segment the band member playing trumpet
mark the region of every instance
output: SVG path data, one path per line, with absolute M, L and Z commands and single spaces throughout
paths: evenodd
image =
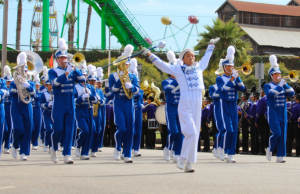
M 74 131 L 75 113 L 75 103 L 74 99 L 75 89 L 75 82 L 80 83 L 85 82 L 85 79 L 81 72 L 75 68 L 71 63 L 67 62 L 67 46 L 64 39 L 59 39 L 59 48 L 55 54 L 55 59 L 58 65 L 57 68 L 50 69 L 48 73 L 50 82 L 52 84 L 54 97 L 52 116 L 54 122 L 53 125 L 52 142 L 52 146 L 50 149 L 51 155 L 51 159 L 54 163 L 58 162 L 57 152 L 58 148 L 58 143 L 63 136 L 63 146 L 64 164 L 72 164 L 73 160 L 71 157 L 71 152 L 72 140 Z
M 128 66 L 123 62 L 118 63 L 119 66 L 117 72 L 113 73 L 109 76 L 109 85 L 110 89 L 114 94 L 114 113 L 115 123 L 117 127 L 117 130 L 115 134 L 116 146 L 113 155 L 116 160 L 120 160 L 120 153 L 122 144 L 123 142 L 124 163 L 132 163 L 131 154 L 133 139 L 134 112 L 134 104 L 132 96 L 138 93 L 139 91 L 138 81 L 135 75 L 128 73 Z M 130 56 L 133 50 L 133 45 L 127 45 L 124 50 L 124 52 L 117 60 L 123 59 Z
M 181 132 L 180 121 L 179 123 L 178 106 L 180 98 L 180 88 L 174 76 L 170 75 L 171 76 L 167 79 L 162 81 L 162 86 L 165 93 L 166 101 L 166 118 L 168 130 L 168 136 L 166 146 L 163 151 L 165 160 L 168 161 L 170 160 L 170 153 L 173 149 L 175 153 L 175 155 L 173 158 L 173 162 L 176 163 L 181 154 L 182 143 L 183 141 L 183 136 Z M 168 60 L 171 65 L 175 65 L 177 61 L 175 54 L 173 51 L 168 51 L 167 56 Z
M 21 52 L 18 57 L 20 59 L 18 64 L 15 68 L 19 72 L 18 76 L 14 71 L 14 81 L 11 82 L 9 92 L 10 90 L 10 95 L 12 99 L 11 112 L 12 121 L 13 125 L 13 140 L 12 151 L 11 153 L 14 158 L 17 158 L 17 149 L 20 148 L 21 161 L 22 160 L 26 161 L 27 159 L 26 155 L 30 155 L 30 143 L 32 135 L 33 117 L 31 98 L 35 95 L 35 85 L 32 81 L 27 81 L 25 77 L 26 77 L 28 69 L 27 68 L 27 56 L 25 52 Z M 22 99 L 20 92 L 22 89 L 24 92 L 24 88 L 27 92 L 26 99 Z M 22 101 L 28 102 L 27 104 Z
M 237 138 L 238 120 L 237 107 L 238 91 L 245 91 L 245 86 L 239 76 L 238 72 L 234 68 L 234 59 L 235 49 L 233 46 L 229 46 L 227 50 L 227 55 L 225 59 L 221 59 L 220 62 L 222 65 L 224 72 L 223 76 L 217 77 L 216 82 L 219 89 L 220 87 L 220 104 L 222 119 L 223 126 L 225 130 L 223 146 L 225 151 L 228 155 L 225 162 L 234 163 L 237 161 L 232 157 L 235 155 L 235 151 Z M 221 150 L 221 154 L 223 154 L 223 150 Z
M 173 66 L 169 64 L 164 62 L 145 48 L 142 54 L 147 55 L 154 65 L 164 72 L 169 74 L 174 75 L 180 87 L 181 94 L 178 109 L 180 123 L 182 132 L 185 137 L 183 143 L 180 157 L 177 162 L 177 167 L 187 172 L 195 172 L 194 168 L 190 165 L 197 162 L 197 145 L 200 132 L 201 121 L 202 93 L 203 88 L 204 90 L 203 76 L 203 72 L 207 67 L 209 63 L 210 58 L 215 47 L 213 44 L 218 41 L 213 39 L 208 46 L 204 56 L 199 62 L 195 62 L 195 57 L 193 49 L 186 49 L 181 52 L 179 56 L 180 59 L 183 63 L 183 65 L 177 64 Z M 160 44 L 164 44 L 162 41 Z
M 273 81 L 269 83 L 264 85 L 264 90 L 267 97 L 267 115 L 270 128 L 272 134 L 269 139 L 269 147 L 267 148 L 266 155 L 267 159 L 271 162 L 272 153 L 277 146 L 277 156 L 276 163 L 283 163 L 286 161 L 282 158 L 286 155 L 286 145 L 287 123 L 287 117 L 286 98 L 294 96 L 294 90 L 286 83 L 285 79 L 281 79 L 281 72 L 279 68 L 279 64 L 277 63 L 277 59 L 275 55 L 271 55 L 270 60 L 271 66 L 268 72 L 269 75 Z

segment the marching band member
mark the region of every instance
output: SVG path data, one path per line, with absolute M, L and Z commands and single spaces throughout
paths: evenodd
M 32 150 L 37 150 L 38 143 L 38 139 L 40 134 L 42 122 L 42 112 L 40 104 L 41 100 L 41 93 L 39 92 L 40 86 L 40 81 L 38 73 L 37 75 L 34 75 L 34 78 L 33 82 L 35 83 L 35 87 L 36 93 L 32 99 L 33 115 L 33 121 L 32 140 Z
M 5 115 L 4 100 L 7 95 L 8 95 L 7 86 L 6 88 L 6 83 L 5 79 L 1 78 L 0 79 L 0 91 L 1 89 L 0 96 L 0 140 L 1 144 L 0 149 L 0 156 L 1 158 L 2 148 L 3 139 L 5 127 Z
M 17 158 L 17 149 L 20 148 L 21 161 L 26 161 L 27 157 L 26 156 L 30 155 L 30 143 L 32 135 L 32 131 L 33 121 L 32 119 L 33 115 L 32 103 L 25 104 L 19 97 L 19 92 L 16 85 L 16 80 L 11 82 L 9 90 L 12 101 L 11 108 L 11 114 L 13 126 L 13 144 L 11 152 L 13 158 Z M 25 77 L 27 74 L 27 56 L 25 52 L 22 52 L 19 54 L 20 60 L 16 68 L 14 69 L 18 69 L 22 74 L 24 70 Z M 24 81 L 20 83 L 32 97 L 36 94 L 35 89 L 35 84 L 30 81 Z M 24 99 L 29 101 L 31 99 Z M 21 76 L 23 75 L 18 75 Z
M 271 161 L 272 153 L 277 146 L 277 156 L 276 163 L 283 163 L 286 161 L 282 158 L 286 155 L 286 138 L 287 118 L 286 101 L 286 97 L 292 97 L 294 94 L 294 90 L 288 85 L 284 79 L 281 79 L 281 72 L 277 63 L 277 59 L 275 55 L 271 55 L 270 60 L 271 66 L 268 72 L 269 76 L 271 77 L 273 81 L 269 83 L 264 85 L 264 90 L 266 94 L 267 98 L 267 112 L 268 120 L 272 134 L 270 137 L 269 142 L 270 142 L 266 152 L 266 156 L 269 161 Z
M 129 74 L 127 70 L 128 66 L 124 67 L 124 62 L 119 63 L 120 73 L 116 72 L 111 74 L 109 77 L 109 85 L 110 89 L 114 94 L 114 118 L 117 129 L 115 136 L 116 145 L 113 153 L 115 160 L 120 160 L 120 156 L 121 146 L 123 142 L 124 163 L 132 163 L 131 154 L 133 139 L 134 112 L 134 108 L 133 99 L 129 99 L 126 95 L 125 90 L 129 91 L 134 95 L 138 93 L 139 91 L 138 81 L 135 75 Z M 133 45 L 127 45 L 124 50 L 124 52 L 119 58 L 129 57 L 133 50 Z M 128 76 L 131 82 L 125 82 L 123 79 L 121 82 L 122 76 Z
M 242 111 L 242 146 L 242 150 L 243 150 L 241 154 L 248 154 L 249 150 L 249 128 L 250 124 L 249 121 L 247 117 L 250 113 L 251 107 L 252 107 L 252 103 L 249 101 L 248 100 L 250 95 L 251 94 L 246 91 L 244 92 L 243 92 L 241 96 L 241 101 L 242 99 L 243 103 L 241 107 Z
M 250 109 L 250 114 L 247 115 L 247 119 L 250 120 L 251 134 L 251 154 L 255 154 L 255 155 L 259 153 L 259 134 L 258 129 L 255 125 L 255 122 L 257 110 L 257 102 L 259 98 L 259 94 L 260 95 L 257 91 L 256 86 L 253 86 L 251 89 L 251 93 L 250 97 L 252 102 L 253 102 L 252 106 Z
M 101 123 L 100 121 L 101 128 L 100 135 L 98 143 L 99 143 L 98 146 L 99 149 L 97 150 L 100 152 L 102 152 L 103 143 L 105 131 L 106 121 L 106 106 L 105 101 L 106 103 L 105 97 L 102 90 L 103 78 L 103 72 L 102 68 L 98 67 L 98 73 L 102 75 L 101 79 L 97 83 L 97 87 L 96 91 L 100 98 L 101 102 L 101 105 L 100 103 L 99 107 L 101 114 Z M 99 72 L 101 71 L 102 73 Z
M 198 146 L 198 150 L 200 150 L 203 152 L 209 152 L 210 148 L 210 130 L 207 124 L 207 121 L 210 109 L 210 102 L 209 91 L 206 91 L 204 97 L 203 101 L 204 109 L 202 109 L 201 124 L 202 133 L 202 137 L 204 141 L 204 147 L 202 151 L 201 148 L 201 139 L 199 136 Z
M 142 129 L 142 125 L 143 119 L 142 115 L 143 97 L 144 92 L 141 88 L 138 93 L 134 95 L 134 110 L 135 118 L 134 127 L 133 146 L 133 155 L 136 157 L 142 156 L 141 155 L 139 152 L 141 140 Z M 129 73 L 134 74 L 138 79 L 139 80 L 138 76 L 137 65 L 137 60 L 134 58 L 133 57 L 130 61 Z
M 5 117 L 5 123 L 3 135 L 4 149 L 4 154 L 10 154 L 9 149 L 10 149 L 12 129 L 11 112 L 11 98 L 9 94 L 9 92 L 8 94 L 4 99 Z M 13 79 L 11 75 L 11 70 L 9 66 L 5 64 L 4 69 L 4 79 L 6 82 L 6 90 L 8 91 L 10 86 L 11 81 L 13 81 Z
M 267 111 L 267 98 L 265 94 L 263 89 L 265 84 L 266 84 L 266 81 L 264 81 L 261 85 L 262 91 L 261 89 L 260 96 L 261 97 L 258 101 L 257 104 L 257 108 L 255 122 L 255 126 L 258 127 L 260 136 L 260 151 L 259 155 L 265 155 L 266 153 L 266 151 L 265 151 L 268 146 L 269 130 L 269 126 L 266 116 L 265 118 L 265 114 Z
M 228 155 L 226 161 L 226 162 L 231 163 L 235 163 L 236 161 L 232 156 L 235 155 L 235 151 L 237 138 L 238 120 L 237 107 L 238 91 L 244 91 L 245 87 L 237 72 L 234 68 L 234 59 L 235 49 L 233 46 L 229 46 L 227 50 L 227 54 L 226 58 L 220 61 L 222 64 L 224 71 L 224 75 L 216 78 L 217 85 L 220 90 L 220 104 L 222 119 L 225 131 L 224 138 L 223 146 L 225 151 Z
M 42 85 L 40 87 L 39 92 L 42 93 L 46 92 L 47 90 L 45 82 L 47 80 L 49 80 L 48 75 L 48 68 L 45 66 L 43 66 L 43 76 L 42 74 L 41 79 Z M 43 142 L 44 140 L 44 136 L 46 132 L 46 130 L 44 126 L 45 126 L 44 120 L 42 117 L 42 121 L 40 135 L 39 143 L 38 141 L 39 146 L 44 147 Z M 44 112 L 44 110 L 42 107 L 42 112 Z
M 148 99 L 148 104 L 142 108 L 142 113 L 147 113 L 147 121 L 149 127 L 149 119 L 155 119 L 155 112 L 158 104 L 154 103 L 154 98 L 153 96 L 149 96 Z M 147 142 L 149 149 L 155 149 L 155 144 L 156 138 L 155 129 L 149 129 L 148 127 L 147 132 Z
M 91 85 L 85 87 L 85 83 L 80 83 L 75 85 L 75 91 L 76 119 L 78 126 L 80 130 L 79 136 L 77 140 L 77 144 L 75 150 L 75 154 L 78 158 L 80 155 L 80 160 L 89 160 L 89 151 L 91 147 L 91 144 L 93 136 L 96 132 L 94 131 L 96 130 L 94 125 L 93 114 L 93 110 L 91 106 L 91 103 L 96 104 L 98 101 L 95 90 Z M 89 77 L 87 78 L 96 81 L 93 79 L 97 78 L 92 74 L 91 76 L 91 71 Z M 91 68 L 89 65 L 89 71 Z
M 105 85 L 105 91 L 104 89 L 105 94 L 104 94 L 106 101 L 105 99 L 106 107 L 106 129 L 104 129 L 109 131 L 110 141 L 109 139 L 110 145 L 110 147 L 115 147 L 115 142 L 114 135 L 116 131 L 116 127 L 114 122 L 114 118 L 113 105 L 114 98 L 113 91 L 112 93 L 109 89 L 109 83 L 107 78 L 105 81 L 104 79 Z M 98 83 L 99 85 L 100 87 L 100 83 Z
M 165 160 L 168 161 L 170 160 L 170 153 L 173 149 L 175 153 L 175 157 L 173 157 L 173 162 L 176 163 L 181 154 L 182 143 L 183 141 L 183 136 L 181 132 L 180 121 L 179 123 L 178 106 L 180 98 L 180 88 L 174 76 L 170 75 L 169 79 L 164 80 L 161 82 L 166 98 L 166 118 L 167 122 L 168 132 L 167 144 L 163 151 Z M 175 54 L 173 51 L 168 51 L 167 56 L 170 65 L 175 65 L 177 61 Z
M 239 152 L 240 148 L 240 135 L 242 128 L 240 122 L 241 124 L 242 115 L 242 111 L 240 105 L 241 100 L 242 99 L 238 98 L 237 102 L 237 106 L 238 122 L 239 126 L 238 124 L 237 134 L 237 138 L 236 149 L 236 154 L 237 154 L 241 153 Z
M 287 98 L 287 108 L 288 120 L 287 131 L 287 135 L 286 142 L 287 140 L 286 151 L 286 156 L 292 156 L 292 151 L 294 139 L 296 138 L 294 128 L 294 121 L 295 120 L 291 119 L 292 115 L 292 111 L 293 107 L 297 104 L 296 101 L 296 95 L 293 96 L 295 102 L 291 103 L 290 98 Z M 293 86 L 295 93 L 297 93 L 296 90 L 298 86 L 297 84 Z M 297 150 L 296 151 L 297 153 Z
M 71 150 L 73 134 L 74 133 L 75 107 L 74 95 L 76 91 L 75 90 L 75 82 L 80 83 L 85 82 L 85 79 L 81 72 L 78 70 L 71 64 L 67 62 L 67 46 L 64 39 L 59 39 L 59 48 L 55 54 L 55 59 L 58 65 L 58 67 L 49 70 L 48 74 L 50 82 L 52 85 L 54 97 L 52 114 L 53 122 L 53 132 L 51 138 L 52 142 L 52 146 L 50 149 L 51 159 L 54 163 L 58 163 L 57 153 L 58 147 L 58 143 L 63 136 L 63 146 L 64 164 L 73 164 L 73 160 L 71 157 Z
M 52 86 L 49 80 L 45 80 L 44 84 L 45 88 L 48 91 L 43 92 L 41 96 L 41 106 L 43 109 L 43 119 L 45 132 L 43 141 L 44 143 L 43 147 L 43 151 L 46 152 L 48 151 L 48 147 L 51 148 L 51 135 L 53 131 L 52 132 L 53 121 L 51 117 L 52 113 L 53 105 L 53 100 Z
M 293 130 L 296 141 L 296 157 L 299 157 L 300 155 L 300 132 L 298 122 L 298 118 L 300 118 L 300 88 L 298 85 L 295 90 L 296 95 L 295 96 L 295 103 L 293 107 L 292 106 L 291 114 L 292 112 L 291 120 L 293 121 L 292 124 L 291 129 Z
M 180 157 L 177 163 L 177 167 L 187 172 L 195 172 L 191 165 L 192 163 L 196 163 L 197 159 L 197 145 L 200 132 L 201 120 L 198 118 L 201 118 L 202 96 L 202 90 L 204 89 L 203 76 L 203 71 L 207 68 L 210 58 L 215 47 L 213 44 L 219 40 L 212 40 L 207 49 L 203 58 L 199 62 L 195 62 L 195 57 L 193 49 L 186 49 L 180 53 L 179 57 L 183 64 L 184 65 L 176 64 L 175 66 L 165 63 L 160 59 L 149 51 L 148 49 L 144 48 L 143 55 L 147 55 L 154 65 L 164 72 L 169 74 L 174 75 L 180 87 L 181 94 L 178 109 L 180 123 L 182 132 L 185 137 L 183 143 Z

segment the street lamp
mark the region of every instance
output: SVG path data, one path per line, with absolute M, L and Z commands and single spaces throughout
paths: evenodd
M 111 31 L 113 28 L 114 27 L 109 27 L 109 43 L 108 58 L 108 64 L 112 63 L 111 62 L 111 54 L 110 50 L 111 42 Z M 108 78 L 110 74 L 110 65 L 108 68 Z

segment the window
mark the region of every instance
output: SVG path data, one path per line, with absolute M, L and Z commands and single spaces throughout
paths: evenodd
M 256 13 L 254 13 L 253 16 L 253 22 L 254 24 L 258 24 L 259 22 L 259 15 Z
M 292 17 L 286 16 L 285 19 L 285 26 L 292 26 Z

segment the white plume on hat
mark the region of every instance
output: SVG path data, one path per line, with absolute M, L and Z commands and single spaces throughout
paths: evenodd
M 19 64 L 26 64 L 27 60 L 26 62 L 27 56 L 28 55 L 24 52 L 21 52 L 19 55 L 20 59 Z
M 223 67 L 222 62 L 223 64 L 224 59 L 220 59 L 219 65 L 219 69 L 222 69 Z
M 134 49 L 134 47 L 130 44 L 129 44 L 125 46 L 124 51 L 121 56 L 126 56 L 127 57 L 131 56 Z
M 137 60 L 136 58 L 132 58 L 130 61 L 130 68 L 129 66 L 130 73 L 135 74 L 133 75 L 138 76 L 137 65 L 138 67 Z
M 97 77 L 103 78 L 103 71 L 102 67 L 98 67 L 97 70 Z
M 88 75 L 95 76 L 96 78 L 96 67 L 94 65 L 90 64 L 88 66 Z
M 33 81 L 35 82 L 37 82 L 35 81 L 40 82 L 39 74 L 35 74 L 34 77 Z
M 68 47 L 64 39 L 62 38 L 60 38 L 58 42 L 59 48 L 61 50 L 67 50 L 68 48 Z
M 175 64 L 177 60 L 176 57 L 175 53 L 172 51 L 168 51 L 167 53 L 167 57 L 169 61 L 169 63 Z
M 270 72 L 273 68 L 275 69 L 279 69 L 279 64 L 277 62 L 277 57 L 275 55 L 271 55 L 269 58 L 270 64 L 271 65 L 268 72 L 269 74 Z
M 9 76 L 11 77 L 11 70 L 9 66 L 7 65 L 4 66 L 4 71 L 3 75 L 4 77 Z
M 232 60 L 234 60 L 235 51 L 235 47 L 233 46 L 229 46 L 227 50 L 226 60 L 227 59 Z

